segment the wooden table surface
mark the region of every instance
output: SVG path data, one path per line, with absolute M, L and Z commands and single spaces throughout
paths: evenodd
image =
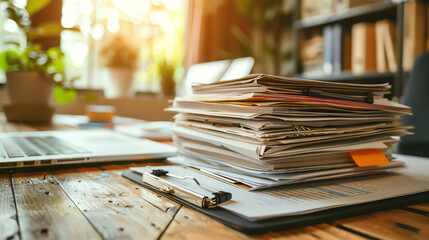
M 21 171 L 16 170 L 12 173 L 0 173 L 0 239 L 159 239 L 325 239 L 429 239 L 429 200 L 425 203 L 343 219 L 295 229 L 286 229 L 282 232 L 270 233 L 263 235 L 246 235 L 231 229 L 200 213 L 174 202 L 121 177 L 121 172 L 131 167 L 148 165 L 148 163 L 129 163 L 125 164 L 103 164 L 92 166 L 65 167 L 40 171 L 40 169 Z M 44 130 L 58 130 L 71 129 L 72 127 L 56 124 L 49 126 L 43 126 L 8 123 L 0 118 L 0 130 L 4 132 Z

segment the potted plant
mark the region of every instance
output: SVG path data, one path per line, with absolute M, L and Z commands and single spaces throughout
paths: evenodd
M 165 57 L 158 62 L 156 66 L 157 72 L 160 78 L 161 91 L 163 96 L 170 97 L 175 95 L 175 79 L 176 63 L 173 61 L 168 61 Z
M 110 40 L 105 42 L 102 46 L 99 54 L 101 66 L 107 69 L 109 77 L 109 82 L 104 85 L 104 93 L 107 98 L 129 98 L 134 96 L 135 92 L 133 88 L 134 77 L 134 73 L 137 67 L 137 62 L 139 55 L 138 48 L 119 33 L 117 33 L 110 38 Z
M 9 1 L 6 10 L 8 19 L 12 20 L 18 27 L 18 31 L 22 33 L 24 40 L 17 38 L 5 42 L 6 49 L 0 53 L 0 68 L 6 72 L 7 88 L 11 104 L 3 107 L 8 121 L 33 122 L 48 122 L 51 120 L 54 110 L 49 104 L 50 97 L 53 91 L 56 100 L 60 103 L 64 104 L 74 100 L 76 93 L 72 90 L 67 90 L 70 85 L 72 80 L 66 81 L 63 62 L 64 55 L 59 48 L 54 47 L 47 50 L 42 50 L 41 46 L 31 42 L 39 36 L 42 29 L 32 27 L 29 17 L 29 12 L 34 13 L 43 8 L 43 6 L 34 0 L 28 0 L 26 9 L 16 6 Z M 31 9 L 28 13 L 27 8 Z

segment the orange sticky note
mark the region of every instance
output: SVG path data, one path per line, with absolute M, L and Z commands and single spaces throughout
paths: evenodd
M 359 167 L 374 166 L 388 164 L 390 163 L 388 159 L 386 157 L 381 149 L 365 149 L 361 150 L 358 150 L 349 152 L 350 155 L 354 161 Z

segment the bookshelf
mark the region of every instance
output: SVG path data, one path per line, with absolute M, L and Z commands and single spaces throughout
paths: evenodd
M 349 71 L 344 71 L 330 75 L 323 75 L 311 76 L 312 79 L 325 80 L 366 83 L 385 82 L 389 82 L 392 86 L 392 93 L 390 98 L 401 96 L 406 75 L 403 70 L 404 23 L 404 2 L 397 3 L 387 2 L 376 2 L 360 6 L 353 7 L 328 14 L 307 18 L 300 20 L 301 11 L 295 11 L 293 17 L 293 37 L 292 41 L 293 49 L 292 55 L 294 66 L 295 77 L 305 78 L 302 74 L 302 69 L 300 55 L 302 40 L 306 32 L 323 29 L 325 26 L 338 23 L 343 26 L 351 27 L 354 23 L 365 22 L 375 22 L 379 20 L 386 19 L 393 20 L 396 24 L 396 39 L 395 46 L 397 71 L 393 72 L 368 72 L 358 75 L 354 74 Z M 301 1 L 295 1 L 296 9 L 300 9 Z
M 364 18 L 382 12 L 388 11 L 395 10 L 397 6 L 397 4 L 382 2 L 377 3 L 369 4 L 361 6 L 355 7 L 354 8 L 332 13 L 328 15 L 318 16 L 313 17 L 308 19 L 294 21 L 294 28 L 301 29 L 325 25 L 353 19 L 359 20 L 359 18 Z
M 325 75 L 318 77 L 317 76 L 317 80 L 341 81 L 346 82 L 364 82 L 366 83 L 385 82 L 386 79 L 391 79 L 395 78 L 396 73 L 390 72 L 376 73 L 378 72 L 370 72 L 363 74 L 361 74 L 357 75 L 347 71 L 348 72 L 343 72 L 340 74 Z M 296 74 L 295 77 L 302 78 L 306 78 L 300 74 Z

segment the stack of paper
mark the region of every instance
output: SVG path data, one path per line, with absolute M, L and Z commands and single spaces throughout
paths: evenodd
M 401 162 L 389 162 L 394 159 L 391 155 L 383 153 L 403 135 L 408 134 L 409 127 L 400 126 L 398 122 L 403 114 L 411 114 L 411 108 L 387 100 L 382 96 L 390 91 L 390 84 L 356 84 L 298 79 L 258 74 L 239 79 L 195 86 L 193 88 L 195 96 L 177 97 L 169 110 L 178 112 L 173 129 L 173 139 L 185 164 L 202 167 L 222 176 L 238 180 L 255 188 L 300 182 L 371 174 L 396 170 L 404 167 Z

